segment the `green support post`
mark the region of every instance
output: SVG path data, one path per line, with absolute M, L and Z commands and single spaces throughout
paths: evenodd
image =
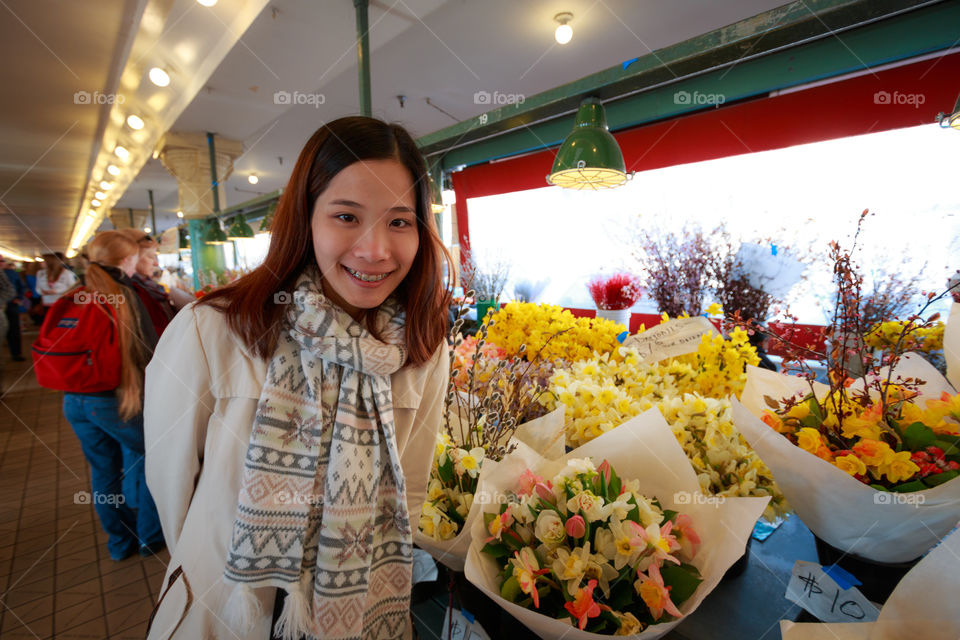
M 369 0 L 353 0 L 356 12 L 357 46 L 359 81 L 359 99 L 360 113 L 365 116 L 372 116 L 370 65 L 369 55 L 370 55 L 368 12 Z

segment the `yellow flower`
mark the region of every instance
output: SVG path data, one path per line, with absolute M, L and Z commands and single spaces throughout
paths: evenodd
M 862 461 L 866 464 L 875 467 L 879 467 L 889 463 L 893 458 L 894 452 L 886 442 L 866 438 L 862 438 L 858 443 L 853 446 L 853 450 Z
M 880 472 L 886 475 L 889 481 L 895 483 L 901 482 L 910 478 L 919 471 L 919 467 L 910 460 L 911 453 L 908 451 L 900 451 L 893 454 L 880 468 Z
M 709 315 L 723 315 L 723 307 L 718 303 L 715 302 L 707 307 L 706 312 Z
M 851 476 L 862 475 L 866 474 L 866 467 L 862 461 L 855 455 L 850 454 L 850 455 L 841 456 L 834 459 L 834 465 Z
M 816 429 L 805 427 L 800 429 L 797 435 L 797 446 L 810 453 L 815 454 L 822 444 L 821 434 Z

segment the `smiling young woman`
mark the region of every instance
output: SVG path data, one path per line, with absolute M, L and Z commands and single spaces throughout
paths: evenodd
M 171 557 L 165 589 L 152 617 L 149 638 L 402 638 L 410 635 L 411 514 L 420 514 L 447 382 L 447 310 L 451 296 L 442 279 L 444 260 L 450 261 L 433 224 L 425 163 L 405 129 L 363 116 L 329 122 L 312 136 L 301 153 L 275 213 L 270 250 L 263 265 L 234 284 L 209 294 L 177 315 L 166 330 L 147 372 L 146 427 L 148 444 L 147 481 L 156 498 Z

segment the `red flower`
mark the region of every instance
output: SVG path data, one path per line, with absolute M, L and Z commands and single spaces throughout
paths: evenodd
M 577 594 L 574 601 L 565 603 L 565 608 L 574 618 L 578 620 L 578 626 L 582 631 L 585 627 L 589 618 L 600 616 L 601 610 L 600 605 L 593 601 L 592 595 L 593 591 L 597 584 L 597 580 L 589 580 L 588 586 L 580 589 Z
M 597 277 L 591 280 L 587 285 L 591 295 L 598 309 L 611 310 L 619 310 L 631 308 L 639 299 L 643 293 L 643 289 L 637 277 L 626 273 L 619 273 L 604 279 Z

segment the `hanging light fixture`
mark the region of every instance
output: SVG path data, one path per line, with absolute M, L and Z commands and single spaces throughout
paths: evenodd
M 190 244 L 188 232 L 186 226 L 180 226 L 178 230 L 179 240 L 179 251 L 190 250 Z
M 227 233 L 228 240 L 236 240 L 249 239 L 254 237 L 254 232 L 242 215 L 235 216 L 235 218 Z
M 573 18 L 573 14 L 569 12 L 561 12 L 554 16 L 554 21 L 560 24 L 555 31 L 555 39 L 558 44 L 567 44 L 572 39 L 573 31 L 572 27 L 568 24 Z
M 547 178 L 548 183 L 565 188 L 580 190 L 597 190 L 616 187 L 625 183 L 628 178 L 622 153 L 616 140 L 609 131 L 601 102 L 596 98 L 591 97 L 586 99 L 581 103 L 577 113 L 573 129 L 558 150 L 551 173 Z
M 943 128 L 953 128 L 960 131 L 960 96 L 958 96 L 957 101 L 951 114 L 938 113 L 937 120 L 938 124 Z
M 276 201 L 270 205 L 264 218 L 262 219 L 258 228 L 258 233 L 270 233 L 275 211 L 277 206 Z
M 214 218 L 210 223 L 210 225 L 204 236 L 204 242 L 207 244 L 217 244 L 215 245 L 227 244 L 229 241 L 226 234 L 222 228 L 218 218 Z

